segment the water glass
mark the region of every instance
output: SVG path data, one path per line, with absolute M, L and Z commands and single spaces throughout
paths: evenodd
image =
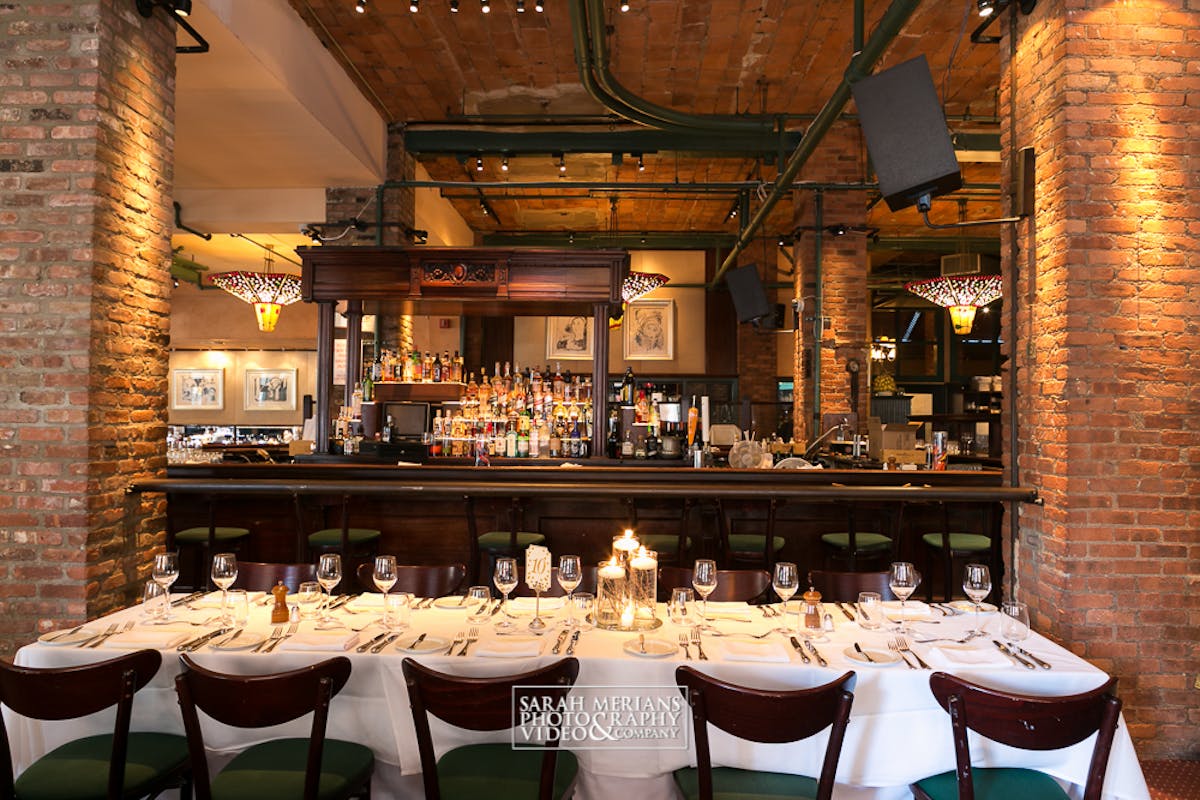
M 164 598 L 168 596 L 166 589 L 153 579 L 144 584 L 140 614 L 143 619 L 149 621 L 164 619 L 165 605 Z
M 668 611 L 671 622 L 677 625 L 687 625 L 690 621 L 690 614 L 693 601 L 693 591 L 685 587 L 677 587 L 672 590 L 668 606 Z
M 306 581 L 299 584 L 296 600 L 300 615 L 302 619 L 311 619 L 318 616 L 323 598 L 323 594 L 319 584 L 315 581 Z
M 575 625 L 578 630 L 591 630 L 594 626 L 595 596 L 590 592 L 574 592 L 571 597 L 571 601 L 575 618 Z
M 223 614 L 230 624 L 240 627 L 247 624 L 249 617 L 249 604 L 247 591 L 243 589 L 231 589 L 225 592 L 223 600 Z
M 858 596 L 857 605 L 858 614 L 857 619 L 860 628 L 867 630 L 875 630 L 881 627 L 883 616 L 882 599 L 880 594 L 876 592 L 860 592 Z
M 384 613 L 384 626 L 394 630 L 404 630 L 410 625 L 413 594 L 406 592 L 397 592 L 388 595 L 385 600 Z
M 491 592 L 489 587 L 484 585 L 478 585 L 469 587 L 467 594 L 467 603 L 470 608 L 468 616 L 468 622 L 477 623 L 487 622 L 490 615 Z
M 1030 623 L 1028 607 L 1025 603 L 1010 601 L 1002 604 L 1001 635 L 1010 645 L 1018 644 L 1028 638 L 1030 631 Z

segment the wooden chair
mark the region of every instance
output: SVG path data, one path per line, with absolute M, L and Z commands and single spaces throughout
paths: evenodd
M 213 796 L 290 800 L 331 800 L 369 796 L 375 757 L 370 749 L 358 743 L 325 738 L 330 702 L 351 676 L 350 659 L 341 656 L 284 673 L 244 676 L 222 674 L 199 666 L 187 655 L 182 656 L 184 670 L 175 679 L 192 765 L 197 800 L 210 800 Z M 210 778 L 198 709 L 222 724 L 243 728 L 261 728 L 285 723 L 307 714 L 313 715 L 310 737 L 269 740 L 244 749 L 214 777 Z
M 481 559 L 485 554 L 488 558 L 488 574 L 490 578 L 491 565 L 495 558 L 504 556 L 519 558 L 530 545 L 543 545 L 547 539 L 543 534 L 524 530 L 524 498 L 512 496 L 507 513 L 509 526 L 507 530 L 490 530 L 482 534 L 478 533 L 478 524 L 476 519 L 474 498 L 469 496 L 464 499 L 467 519 L 470 580 L 472 584 L 479 584 L 479 567 Z
M 930 688 L 941 706 L 950 714 L 957 768 L 919 781 L 910 787 L 916 800 L 998 800 L 1015 797 L 1024 800 L 1066 800 L 1069 796 L 1051 776 L 1025 768 L 988 768 L 972 766 L 968 740 L 969 731 L 1011 747 L 1032 750 L 1052 750 L 1071 746 L 1097 734 L 1082 800 L 1099 800 L 1122 703 L 1113 693 L 1118 679 L 1114 678 L 1092 691 L 1069 696 L 1051 697 L 1014 694 L 976 684 L 939 671 L 930 676 Z
M 771 584 L 771 577 L 765 570 L 717 570 L 717 587 L 707 599 L 714 602 L 733 601 L 748 602 L 762 596 Z M 664 599 L 668 597 L 672 588 L 681 587 L 692 588 L 693 569 L 671 566 L 664 566 L 659 569 L 659 583 L 660 593 Z
M 582 579 L 580 584 L 574 591 L 579 592 L 588 592 L 594 594 L 597 589 L 597 582 L 598 566 L 583 566 L 582 571 Z M 542 597 L 562 597 L 566 595 L 558 581 L 558 568 L 553 566 L 552 571 L 550 589 L 542 593 Z M 533 597 L 535 594 L 524 581 L 524 572 L 523 567 L 519 567 L 518 571 L 520 579 L 516 588 L 510 593 L 510 597 Z
M 902 505 L 895 504 L 884 507 L 859 504 L 851 501 L 839 504 L 846 508 L 846 530 L 829 532 L 821 535 L 821 541 L 833 559 L 844 561 L 849 571 L 856 571 L 859 560 L 893 561 L 896 550 L 896 533 L 900 528 Z
M 459 563 L 438 565 L 400 565 L 396 566 L 397 582 L 390 592 L 408 592 L 419 598 L 440 597 L 457 593 L 461 586 L 466 572 L 466 565 Z M 373 579 L 374 567 L 373 563 L 363 563 L 357 569 L 357 578 L 360 585 L 365 591 L 374 592 L 378 591 Z
M 62 744 L 32 763 L 14 781 L 12 757 L 4 721 L 0 715 L 0 796 L 17 800 L 32 798 L 93 798 L 97 800 L 151 796 L 169 788 L 183 786 L 183 796 L 189 796 L 188 748 L 184 737 L 171 734 L 129 731 L 134 694 L 151 680 L 161 665 L 161 654 L 155 650 L 141 650 L 98 663 L 62 668 L 26 668 L 0 661 L 0 702 L 17 714 L 40 720 L 67 720 L 86 716 L 116 705 L 116 717 L 112 733 L 85 737 Z
M 764 533 L 736 533 L 719 497 L 715 502 L 721 546 L 721 563 L 730 566 L 740 563 L 757 565 L 771 572 L 778 555 L 785 545 L 785 538 L 776 534 L 776 518 L 782 502 L 772 497 L 768 502 Z
M 823 600 L 853 603 L 857 601 L 860 592 L 878 592 L 883 601 L 897 600 L 891 590 L 889 582 L 890 571 L 856 572 L 813 570 L 808 575 L 810 584 L 822 594 Z
M 206 525 L 193 526 L 174 531 L 168 528 L 166 539 L 166 551 L 178 551 L 182 555 L 184 550 L 191 550 L 191 588 L 197 589 L 209 586 L 208 560 L 214 553 L 230 551 L 240 554 L 240 547 L 250 535 L 250 528 L 219 524 L 217 509 L 218 495 L 208 495 L 206 499 L 208 512 Z
M 238 561 L 238 577 L 233 586 L 251 591 L 269 591 L 281 580 L 291 593 L 297 592 L 300 583 L 316 581 L 314 563 L 275 563 Z
M 376 528 L 351 527 L 351 494 L 343 493 L 336 503 L 329 498 L 318 498 L 320 520 L 318 530 L 305 534 L 309 527 L 304 506 L 297 492 L 293 497 L 299 531 L 304 538 L 307 553 L 330 552 L 340 553 L 347 560 L 355 556 L 373 555 L 382 532 Z M 335 507 L 339 509 L 336 524 L 329 524 L 330 510 Z
M 943 601 L 948 602 L 953 598 L 955 585 L 953 567 L 954 559 L 968 559 L 989 564 L 993 580 L 993 595 L 999 592 L 1002 585 L 1002 560 L 1000 552 L 1000 523 L 1003 512 L 1001 504 L 994 504 L 990 519 L 983 524 L 992 531 L 992 535 L 988 535 L 957 530 L 951 525 L 949 503 L 939 502 L 935 504 L 940 522 L 936 531 L 926 531 L 920 534 L 924 549 L 925 594 L 927 602 L 932 602 L 934 594 L 933 563 L 935 559 L 940 563 L 942 570 Z
M 674 534 L 664 533 L 650 533 L 638 531 L 638 540 L 648 549 L 657 552 L 659 563 L 681 563 L 691 550 L 693 542 L 688 532 L 691 509 L 698 503 L 694 498 L 683 498 L 678 532 Z M 640 525 L 635 497 L 625 498 L 627 513 L 627 526 L 636 531 Z
M 482 797 L 538 798 L 542 800 L 565 797 L 571 791 L 578 767 L 574 754 L 559 751 L 556 740 L 546 742 L 545 749 L 522 749 L 508 742 L 479 743 L 457 747 L 436 758 L 428 719 L 431 715 L 455 727 L 476 731 L 497 731 L 512 728 L 514 709 L 526 697 L 542 702 L 558 703 L 566 697 L 578 675 L 579 661 L 568 657 L 542 668 L 516 675 L 488 678 L 459 677 L 435 671 L 407 657 L 402 663 L 418 742 L 426 800 L 477 800 Z
M 687 800 L 711 800 L 715 797 L 795 798 L 800 797 L 828 800 L 832 797 L 835 775 L 853 700 L 855 673 L 851 671 L 824 685 L 803 690 L 758 690 L 707 676 L 689 667 L 676 668 L 676 680 L 691 706 L 697 766 L 676 770 L 673 775 L 677 786 Z M 787 743 L 809 738 L 827 728 L 831 730 L 820 775 L 816 777 L 714 766 L 710 754 L 708 728 L 709 724 L 738 738 L 759 743 Z

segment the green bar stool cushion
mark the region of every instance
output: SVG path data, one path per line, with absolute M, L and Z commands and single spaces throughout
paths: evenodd
M 816 798 L 818 784 L 815 779 L 801 775 L 745 770 L 726 767 L 713 767 L 713 800 L 779 800 L 783 798 Z M 694 768 L 684 768 L 673 772 L 674 781 L 687 800 L 700 800 L 698 770 Z
M 881 534 L 868 532 L 856 533 L 855 541 L 858 552 L 870 552 L 890 549 L 892 545 L 892 539 Z M 850 536 L 848 532 L 825 533 L 821 537 L 822 542 L 838 549 L 849 549 Z
M 15 781 L 16 797 L 22 800 L 105 800 L 112 747 L 112 734 L 81 738 L 59 746 L 29 766 Z M 186 739 L 178 735 L 144 732 L 129 732 L 124 785 L 126 797 L 144 797 L 168 775 L 181 769 L 189 760 Z
M 190 544 L 202 544 L 208 542 L 209 528 L 205 526 L 197 526 L 178 531 L 174 536 L 175 541 Z M 214 528 L 214 537 L 216 541 L 226 542 L 238 540 L 249 536 L 250 532 L 248 528 L 219 526 Z
M 660 553 L 676 554 L 678 548 L 679 536 L 672 534 L 647 534 L 639 537 L 642 543 L 650 550 Z M 685 550 L 690 550 L 692 546 L 692 538 L 688 535 L 685 539 Z
M 728 541 L 730 551 L 735 554 L 748 553 L 759 555 L 763 552 L 764 536 L 760 534 L 729 534 Z M 781 536 L 773 536 L 773 550 L 777 553 L 785 546 L 785 539 Z
M 477 537 L 480 550 L 491 554 L 503 554 L 508 552 L 511 536 L 510 531 L 490 531 Z M 522 550 L 531 545 L 542 545 L 545 541 L 545 536 L 539 533 L 522 531 L 518 531 L 516 536 L 518 550 Z
M 328 528 L 314 532 L 308 536 L 308 542 L 311 547 L 335 547 L 340 545 L 342 540 L 342 528 Z M 350 544 L 357 544 L 374 541 L 381 537 L 381 531 L 376 529 L 356 528 L 348 528 L 348 537 Z
M 972 771 L 975 800 L 1010 800 L 1015 797 L 1024 800 L 1068 800 L 1069 796 L 1054 779 L 1047 775 L 1033 770 L 1018 768 L 985 768 L 973 767 Z M 957 774 L 953 770 L 921 780 L 914 785 L 927 794 L 933 800 L 958 800 Z
M 537 797 L 543 750 L 513 750 L 510 744 L 491 743 L 462 746 L 445 753 L 437 762 L 438 780 L 443 800 L 526 800 Z M 576 757 L 568 750 L 560 750 L 557 757 L 553 797 L 562 798 L 574 781 L 578 768 Z
M 948 535 L 951 550 L 955 552 L 986 552 L 990 550 L 992 545 L 991 539 L 985 535 L 957 532 L 953 532 Z M 943 541 L 941 533 L 930 533 L 922 535 L 922 540 L 926 545 L 941 550 Z
M 265 742 L 251 747 L 237 755 L 211 782 L 213 800 L 282 800 L 302 797 L 310 738 L 291 738 Z M 334 739 L 325 739 L 318 792 L 319 800 L 338 800 L 352 795 L 354 790 L 365 782 L 373 770 L 374 756 L 371 750 L 361 744 Z

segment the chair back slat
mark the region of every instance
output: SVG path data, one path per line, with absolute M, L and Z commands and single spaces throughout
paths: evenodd
M 210 717 L 227 725 L 244 728 L 259 728 L 286 723 L 315 710 L 322 695 L 322 681 L 329 680 L 334 696 L 343 688 L 351 673 L 351 662 L 347 657 L 340 656 L 287 672 L 262 675 L 230 675 L 212 671 L 198 665 L 186 654 L 180 657 L 186 669 L 177 678 L 177 687 L 181 681 L 187 683 L 191 702 Z
M 852 572 L 846 571 L 813 570 L 808 573 L 811 585 L 822 594 L 823 600 L 837 602 L 856 602 L 860 592 L 877 592 L 885 602 L 897 599 L 891 590 L 889 580 L 890 573 L 885 571 Z
M 298 591 L 299 583 L 315 581 L 315 563 L 279 563 L 239 561 L 237 582 L 233 585 L 251 591 L 269 591 L 281 580 L 291 593 Z
M 771 583 L 771 575 L 764 570 L 717 570 L 717 587 L 707 600 L 718 602 L 749 601 L 761 596 Z M 677 587 L 692 588 L 692 569 L 674 566 L 664 566 L 659 568 L 659 586 L 665 596 L 669 596 L 670 590 Z
M 390 592 L 409 592 L 417 597 L 440 597 L 453 594 L 459 590 L 467 571 L 466 565 L 460 563 L 436 565 L 400 565 L 396 566 L 397 580 Z M 357 576 L 360 586 L 366 591 L 374 592 L 378 591 L 373 579 L 374 566 L 372 561 L 358 565 Z

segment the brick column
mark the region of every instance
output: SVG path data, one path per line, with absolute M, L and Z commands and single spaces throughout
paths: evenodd
M 174 27 L 160 12 L 147 21 L 125 0 L 66 0 L 54 4 L 22 3 L 0 5 L 4 69 L 0 76 L 0 341 L 0 441 L 7 457 L 0 464 L 0 653 L 7 655 L 45 629 L 105 613 L 130 602 L 147 575 L 150 550 L 161 544 L 162 504 L 158 500 L 129 510 L 123 491 L 132 480 L 162 473 L 165 463 L 166 399 L 174 90 Z
M 1200 270 L 1197 252 L 1197 166 L 1200 108 L 1194 100 L 1200 85 L 1200 10 L 1193 4 L 1150 2 L 1132 4 L 1041 0 L 1032 16 L 1018 16 L 1015 44 L 1004 27 L 1001 110 L 1013 119 L 1003 130 L 1005 151 L 1032 145 L 1037 153 L 1036 216 L 1005 234 L 1004 272 L 1017 283 L 1015 335 L 1005 329 L 1005 342 L 1015 342 L 1019 482 L 1038 489 L 1046 506 L 1020 508 L 1016 572 L 1018 596 L 1032 606 L 1035 627 L 1119 678 L 1126 719 L 1143 758 L 1195 757 L 1197 643 L 1200 639 L 1200 503 L 1200 393 L 1200 327 L 1196 319 Z

